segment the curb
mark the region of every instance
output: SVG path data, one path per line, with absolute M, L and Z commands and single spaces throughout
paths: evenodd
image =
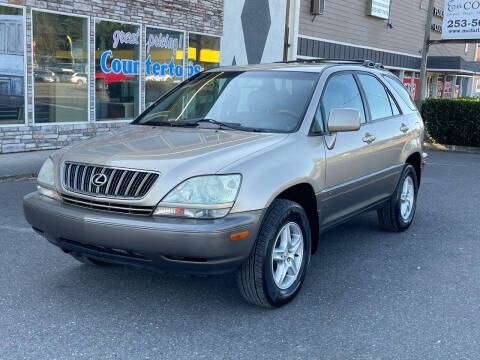
M 0 176 L 0 183 L 10 182 L 17 181 L 27 180 L 32 179 L 36 179 L 37 175 L 36 173 L 32 173 L 30 174 L 14 175 Z
M 424 148 L 430 150 L 446 151 L 451 152 L 458 152 L 474 154 L 480 154 L 480 148 L 478 147 L 459 146 L 455 145 L 450 145 L 434 144 L 425 142 L 424 144 Z

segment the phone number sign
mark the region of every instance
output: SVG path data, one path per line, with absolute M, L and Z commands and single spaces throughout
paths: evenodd
M 446 0 L 444 12 L 442 38 L 448 40 L 461 39 L 480 39 L 480 0 Z

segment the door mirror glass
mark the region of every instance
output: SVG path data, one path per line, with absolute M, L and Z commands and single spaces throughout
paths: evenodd
M 359 110 L 347 108 L 341 109 L 336 108 L 330 110 L 328 121 L 328 130 L 333 133 L 338 132 L 356 131 L 360 129 L 361 124 L 360 119 L 360 114 Z

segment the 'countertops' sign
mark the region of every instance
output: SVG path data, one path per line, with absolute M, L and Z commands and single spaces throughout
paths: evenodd
M 450 40 L 455 39 L 480 39 L 480 0 L 446 0 L 445 5 L 442 38 Z
M 368 9 L 368 15 L 376 17 L 383 19 L 389 19 L 390 9 L 390 0 L 369 0 Z

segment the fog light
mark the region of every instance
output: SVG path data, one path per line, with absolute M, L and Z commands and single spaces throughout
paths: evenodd
M 60 198 L 58 194 L 55 190 L 48 189 L 41 186 L 37 186 L 37 189 L 40 194 L 46 197 L 59 200 L 58 199 Z

